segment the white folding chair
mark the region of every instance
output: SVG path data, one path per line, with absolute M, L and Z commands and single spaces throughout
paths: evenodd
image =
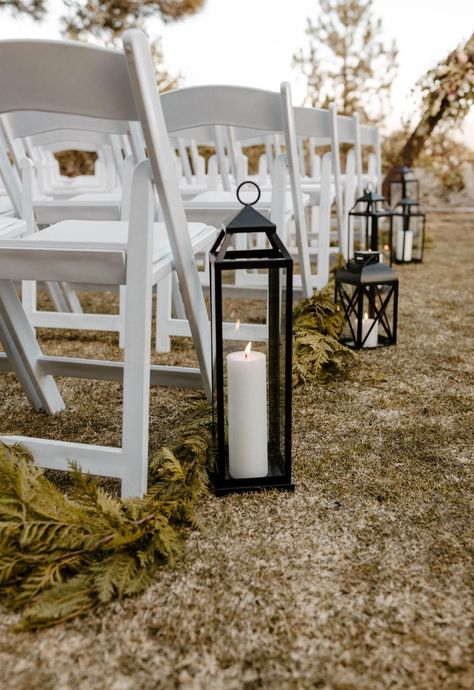
M 210 242 L 215 229 L 186 223 L 154 75 L 153 65 L 146 37 L 140 31 L 129 31 L 123 36 L 126 55 L 117 51 L 78 43 L 45 41 L 0 41 L 2 111 L 44 111 L 98 118 L 102 120 L 142 121 L 150 161 L 141 161 L 134 170 L 129 222 L 107 222 L 65 221 L 32 235 L 0 240 L 0 335 L 6 354 L 0 360 L 2 369 L 14 369 L 32 405 L 37 409 L 52 413 L 63 409 L 64 404 L 54 379 L 54 375 L 123 380 L 122 444 L 119 448 L 15 436 L 0 436 L 4 443 L 24 442 L 30 449 L 40 465 L 66 470 L 69 460 L 76 460 L 84 470 L 122 479 L 122 495 L 142 495 L 146 490 L 147 478 L 149 384 L 156 384 L 201 387 L 210 395 L 210 332 L 207 311 L 195 263 L 192 237 L 207 235 Z M 44 356 L 12 283 L 21 279 L 126 285 L 124 363 Z M 184 304 L 200 368 L 152 367 L 150 371 L 151 287 L 174 268 L 177 272 Z M 153 225 L 154 203 L 152 181 L 156 187 L 165 223 Z
M 281 133 L 285 135 L 292 210 L 295 219 L 297 255 L 300 271 L 294 282 L 299 281 L 299 292 L 308 297 L 314 291 L 309 258 L 303 201 L 299 187 L 299 173 L 289 85 L 284 84 L 281 94 L 250 88 L 230 86 L 212 86 L 194 87 L 167 92 L 160 97 L 168 129 L 174 136 L 193 137 L 198 140 L 200 136 L 208 137 L 219 128 L 232 127 L 237 139 L 253 136 L 257 133 Z M 223 182 L 224 189 L 216 194 L 210 193 L 185 202 L 186 215 L 192 219 L 200 218 L 217 224 L 241 207 L 232 192 L 226 190 Z M 170 349 L 169 335 L 188 335 L 189 327 L 184 318 L 171 318 L 171 283 L 168 277 L 168 290 L 158 291 L 157 311 L 160 330 L 157 334 L 157 346 L 160 351 Z M 236 285 L 236 295 L 254 287 L 246 282 L 245 286 Z M 266 202 L 266 212 L 271 212 L 271 194 Z M 286 194 L 285 186 L 279 194 L 283 199 Z M 257 210 L 262 210 L 262 205 L 257 205 Z

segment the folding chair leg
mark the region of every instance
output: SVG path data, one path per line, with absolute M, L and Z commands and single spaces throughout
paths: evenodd
M 73 313 L 83 313 L 81 305 L 76 292 L 69 284 L 65 282 L 61 282 L 60 287 L 64 296 L 64 298 L 69 308 L 69 311 Z
M 125 324 L 126 293 L 126 287 L 121 285 L 119 288 L 119 313 L 120 319 L 119 342 L 119 348 L 123 349 L 125 345 L 125 336 L 124 332 Z
M 172 297 L 173 291 L 172 282 L 172 275 L 171 273 L 159 281 L 157 285 L 156 312 L 155 339 L 155 348 L 157 352 L 165 353 L 170 351 L 171 347 L 171 342 L 169 334 L 169 326 L 172 316 Z
M 71 311 L 69 306 L 61 289 L 59 284 L 55 282 L 47 281 L 45 284 L 46 289 L 50 298 L 53 303 L 55 310 L 59 312 L 67 312 L 67 313 Z
M 64 409 L 64 403 L 54 380 L 52 376 L 44 374 L 41 362 L 42 353 L 35 336 L 35 333 L 24 311 L 12 282 L 7 280 L 0 280 L 0 337 L 2 341 L 8 358 L 21 382 L 31 404 L 36 410 L 54 413 Z
M 153 241 L 152 237 L 153 197 L 148 162 L 143 160 L 135 169 L 132 194 L 133 200 L 130 218 L 129 236 L 133 238 L 128 247 L 126 278 L 125 333 L 123 392 L 122 447 L 123 451 L 122 497 L 142 496 L 147 490 L 150 365 L 150 354 L 152 291 L 152 259 Z
M 181 319 L 186 319 L 186 314 L 184 304 L 182 300 L 177 274 L 174 270 L 172 273 L 172 301 L 176 317 L 176 318 Z
M 317 272 L 319 289 L 326 286 L 329 281 L 329 262 L 330 240 L 331 202 L 330 188 L 331 166 L 332 162 L 331 153 L 324 155 L 322 162 L 322 171 L 321 175 L 322 179 L 321 196 L 319 211 L 318 256 L 318 270 Z

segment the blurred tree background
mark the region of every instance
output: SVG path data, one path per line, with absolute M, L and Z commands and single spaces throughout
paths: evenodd
M 115 46 L 120 44 L 120 36 L 126 29 L 133 28 L 145 29 L 146 18 L 159 16 L 164 22 L 175 21 L 198 12 L 203 6 L 206 0 L 65 0 L 65 13 L 61 20 L 63 34 L 68 38 L 75 40 L 94 40 L 101 44 Z M 93 174 L 95 162 L 97 157 L 95 153 L 82 151 L 65 151 L 54 154 L 60 165 L 61 174 L 71 177 L 86 174 Z M 150 37 L 151 50 L 158 88 L 162 92 L 176 88 L 182 85 L 183 78 L 181 74 L 173 75 L 166 69 L 161 37 Z M 48 0 L 0 0 L 0 9 L 10 10 L 13 15 L 27 14 L 37 21 L 43 20 L 48 12 L 49 6 Z
M 383 124 L 390 109 L 390 94 L 397 71 L 397 46 L 384 42 L 382 21 L 374 13 L 372 0 L 315 0 L 315 19 L 306 18 L 308 43 L 293 55 L 293 66 L 306 78 L 307 88 L 306 102 L 314 107 L 326 107 L 334 101 L 339 112 L 346 115 L 358 111 L 366 121 Z M 395 165 L 403 164 L 423 169 L 437 184 L 437 194 L 446 197 L 463 189 L 466 182 L 466 172 L 473 163 L 474 153 L 459 138 L 460 124 L 474 102 L 474 33 L 465 43 L 457 47 L 418 80 L 411 92 L 417 103 L 413 113 L 404 113 L 404 124 L 400 129 L 385 136 L 383 149 L 384 169 L 389 176 Z M 102 44 L 115 45 L 124 30 L 133 27 L 145 28 L 147 19 L 159 16 L 163 22 L 176 21 L 200 11 L 206 0 L 65 0 L 62 30 L 68 38 L 94 40 Z M 150 37 L 158 84 L 161 91 L 181 86 L 183 80 L 182 75 L 171 75 L 166 68 L 160 37 Z M 49 0 L 0 0 L 0 9 L 6 9 L 15 15 L 26 14 L 39 21 L 45 17 L 50 5 Z
M 386 47 L 382 40 L 382 21 L 373 15 L 372 0 L 319 0 L 316 21 L 308 17 L 306 34 L 309 38 L 309 46 L 293 55 L 293 65 L 300 69 L 307 81 L 307 103 L 313 107 L 327 108 L 330 103 L 335 103 L 339 113 L 348 115 L 358 111 L 366 121 L 380 122 L 388 112 L 391 87 L 397 72 L 397 48 L 395 42 Z
M 418 119 L 386 138 L 384 149 L 384 159 L 387 182 L 396 166 L 402 163 L 410 167 L 415 165 L 431 173 L 438 181 L 441 195 L 447 198 L 451 192 L 459 192 L 464 189 L 469 168 L 474 164 L 474 151 L 464 144 L 457 137 L 462 121 L 468 113 L 474 102 L 474 33 L 464 44 L 459 46 L 418 81 L 413 90 L 418 97 Z
M 397 70 L 397 48 L 394 41 L 389 47 L 382 42 L 383 28 L 380 18 L 374 16 L 372 0 L 317 0 L 316 19 L 307 18 L 308 45 L 293 55 L 293 64 L 305 77 L 307 85 L 306 102 L 314 107 L 326 107 L 334 101 L 339 113 L 349 115 L 359 111 L 365 121 L 383 124 L 390 107 L 390 93 Z M 397 165 L 415 166 L 427 172 L 438 196 L 448 198 L 450 194 L 464 189 L 470 168 L 474 162 L 474 152 L 457 137 L 461 121 L 468 113 L 474 101 L 474 34 L 462 45 L 457 47 L 446 57 L 419 79 L 411 91 L 416 103 L 415 114 L 405 113 L 403 127 L 385 136 L 383 144 L 383 165 L 387 180 Z
M 176 21 L 199 11 L 205 5 L 205 0 L 64 0 L 65 12 L 61 20 L 63 34 L 71 39 L 95 40 L 104 45 L 116 45 L 122 33 L 128 28 L 140 28 L 145 31 L 145 21 L 151 17 L 158 17 L 165 22 Z M 160 37 L 150 37 L 158 85 L 162 92 L 179 86 L 182 81 L 182 75 L 170 75 L 166 68 Z M 49 9 L 48 0 L 0 0 L 0 9 L 9 9 L 14 15 L 27 14 L 37 21 L 43 20 Z

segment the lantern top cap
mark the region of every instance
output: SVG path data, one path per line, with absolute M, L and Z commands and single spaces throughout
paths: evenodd
M 384 196 L 379 194 L 379 193 L 368 187 L 364 190 L 364 194 L 358 199 L 356 203 L 363 202 L 367 202 L 372 203 L 384 201 L 386 200 Z
M 225 224 L 225 230 L 232 232 L 242 232 L 246 231 L 250 232 L 258 230 L 275 230 L 276 226 L 267 218 L 257 211 L 250 205 L 245 205 L 242 209 L 227 222 Z
M 419 202 L 413 198 L 411 197 L 406 197 L 397 202 L 397 206 L 420 206 Z
M 380 261 L 380 253 L 377 251 L 357 251 L 352 259 L 341 269 L 336 273 L 336 280 L 344 283 L 357 284 L 388 283 L 397 280 L 395 272 L 387 265 Z
M 244 181 L 238 187 L 236 191 L 237 198 L 242 205 L 243 203 L 243 208 L 234 215 L 231 219 L 224 223 L 226 231 L 233 232 L 247 232 L 259 230 L 265 231 L 272 231 L 276 230 L 276 226 L 266 217 L 253 208 L 260 198 L 261 192 L 257 184 L 252 181 Z M 240 194 L 242 187 L 248 184 L 255 186 L 258 193 L 256 199 L 250 203 L 246 203 L 241 199 Z
M 413 169 L 410 167 L 404 165 L 398 167 L 397 170 L 398 173 L 403 176 L 404 175 L 413 173 Z

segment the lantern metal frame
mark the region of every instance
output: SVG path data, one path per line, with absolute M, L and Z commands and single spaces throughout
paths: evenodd
M 364 192 L 363 196 L 356 200 L 348 215 L 348 239 L 347 256 L 351 256 L 354 237 L 354 227 L 357 219 L 363 226 L 362 231 L 364 235 L 364 249 L 383 253 L 383 249 L 379 249 L 380 231 L 380 220 L 386 220 L 388 224 L 387 232 L 388 232 L 387 242 L 390 249 L 390 265 L 392 262 L 393 230 L 393 211 L 388 205 L 384 196 L 372 190 L 368 187 Z M 360 207 L 366 205 L 361 209 Z
M 393 229 L 393 233 L 395 237 L 395 251 L 392 246 L 393 261 L 398 264 L 409 263 L 419 263 L 423 262 L 425 239 L 426 214 L 421 210 L 419 202 L 412 198 L 408 197 L 402 199 L 397 205 L 393 211 L 395 223 L 400 218 L 402 227 Z M 406 238 L 406 233 L 410 231 L 413 233 L 413 242 L 411 252 L 411 259 L 405 260 Z M 403 239 L 401 252 L 398 252 L 398 233 L 400 230 L 403 234 Z M 419 219 L 419 225 L 416 229 L 416 236 L 411 219 Z M 414 254 L 415 240 L 417 249 L 416 256 Z M 397 254 L 401 254 L 402 259 L 398 258 Z
M 398 307 L 398 295 L 399 281 L 393 270 L 387 265 L 379 261 L 379 252 L 371 251 L 355 252 L 354 258 L 336 273 L 335 288 L 335 302 L 344 311 L 345 323 L 349 328 L 349 335 L 340 337 L 340 342 L 353 349 L 360 349 L 365 347 L 371 333 L 377 324 L 378 340 L 376 348 L 395 345 L 397 341 Z M 368 313 L 373 322 L 370 328 L 363 338 L 363 323 L 364 311 Z M 345 286 L 353 287 L 352 293 L 348 292 Z M 392 310 L 391 320 L 388 316 L 389 306 Z M 356 321 L 356 328 L 353 323 L 352 318 Z
M 248 204 L 244 204 L 244 208 L 222 228 L 209 254 L 212 345 L 213 436 L 215 459 L 215 470 L 212 478 L 216 495 L 222 495 L 230 493 L 274 488 L 293 491 L 291 449 L 292 403 L 292 316 L 293 294 L 293 259 L 277 234 L 277 227 Z M 229 284 L 223 281 L 227 271 L 262 269 L 268 270 L 267 311 L 267 408 L 268 430 L 268 476 L 232 479 L 229 472 L 229 457 L 226 435 L 227 418 L 224 361 L 224 346 L 223 291 Z M 264 233 L 268 241 L 265 248 L 235 249 L 232 245 L 235 237 L 243 233 Z M 282 271 L 286 277 L 286 283 L 282 279 Z
M 409 198 L 415 199 L 419 204 L 420 198 L 420 189 L 419 180 L 416 178 L 406 176 L 413 175 L 413 169 L 406 166 L 400 166 L 395 170 L 395 174 L 390 178 L 388 187 L 389 191 L 388 201 L 390 206 L 393 207 L 399 204 L 402 199 Z

